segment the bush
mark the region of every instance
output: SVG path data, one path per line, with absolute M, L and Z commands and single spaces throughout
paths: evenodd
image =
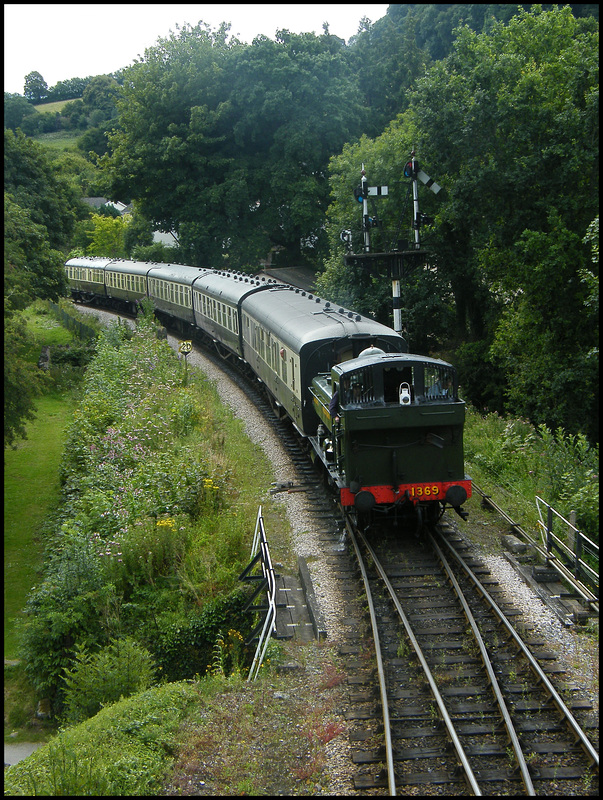
M 468 470 L 479 484 L 481 477 L 511 491 L 516 500 L 521 499 L 532 508 L 535 517 L 535 496 L 539 495 L 568 520 L 572 510 L 576 512 L 576 526 L 590 538 L 598 541 L 599 513 L 598 447 L 591 446 L 584 435 L 573 436 L 560 429 L 552 433 L 544 424 L 536 428 L 525 419 L 502 417 L 495 413 L 481 415 L 467 407 L 467 424 L 465 430 L 465 455 Z
M 37 750 L 27 759 L 4 770 L 5 795 L 50 796 L 121 796 L 158 794 L 176 746 L 178 732 L 191 707 L 198 702 L 198 691 L 192 684 L 175 683 L 150 689 L 103 709 L 94 717 L 81 724 L 63 730 L 47 745 Z
M 154 680 L 154 667 L 150 653 L 129 637 L 116 639 L 93 655 L 81 647 L 77 649 L 74 668 L 65 670 L 65 720 L 70 724 L 80 722 L 96 714 L 102 707 L 150 687 Z
M 228 630 L 235 629 L 245 634 L 249 632 L 250 615 L 243 610 L 248 598 L 246 593 L 240 588 L 228 595 L 206 603 L 199 615 L 184 620 L 176 621 L 166 618 L 160 621 L 160 632 L 147 644 L 167 681 L 176 681 L 204 674 L 212 670 L 214 647 L 220 637 L 228 637 Z
M 105 643 L 107 638 L 106 609 L 111 607 L 110 600 L 114 588 L 105 583 L 100 563 L 92 547 L 74 537 L 65 535 L 50 560 L 45 579 L 41 584 L 32 588 L 24 610 L 24 620 L 19 623 L 20 652 L 29 679 L 40 697 L 53 699 L 56 709 L 60 704 L 57 695 L 65 668 L 70 666 L 76 642 L 87 647 L 94 647 Z

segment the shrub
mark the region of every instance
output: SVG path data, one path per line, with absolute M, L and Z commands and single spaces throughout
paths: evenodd
M 99 561 L 91 547 L 76 538 L 63 536 L 60 548 L 52 555 L 44 582 L 32 588 L 24 609 L 25 617 L 19 625 L 20 641 L 19 649 L 28 677 L 39 696 L 53 699 L 57 703 L 57 691 L 62 681 L 63 670 L 71 664 L 76 642 L 89 647 L 105 644 L 107 627 L 105 611 L 110 605 L 110 598 L 114 592 L 113 587 L 105 583 Z
M 150 653 L 129 637 L 116 639 L 93 655 L 81 647 L 77 649 L 74 668 L 65 670 L 65 720 L 69 723 L 77 723 L 94 715 L 104 706 L 142 690 L 149 688 L 154 681 L 154 667 Z
M 160 631 L 147 645 L 151 651 L 166 680 L 175 681 L 202 675 L 212 670 L 214 647 L 220 636 L 228 638 L 228 630 L 235 629 L 245 636 L 249 631 L 250 615 L 243 612 L 248 597 L 242 589 L 237 589 L 228 595 L 206 603 L 199 615 L 178 622 L 168 618 L 159 621 Z M 237 652 L 239 666 L 242 659 L 241 654 Z
M 47 745 L 39 749 L 23 761 L 4 770 L 5 795 L 50 796 L 122 796 L 159 794 L 161 782 L 170 764 L 176 744 L 178 732 L 190 709 L 198 700 L 198 691 L 190 684 L 173 683 L 150 689 L 103 709 L 94 717 L 78 725 L 63 730 Z
M 560 428 L 553 432 L 544 425 L 536 427 L 522 418 L 504 418 L 495 413 L 481 415 L 467 407 L 467 423 L 465 431 L 465 456 L 469 470 L 478 483 L 481 477 L 511 491 L 515 501 L 522 500 L 535 511 L 535 496 L 539 495 L 567 519 L 573 509 L 576 513 L 576 525 L 588 536 L 598 542 L 599 513 L 598 446 L 592 446 L 584 435 L 571 435 Z

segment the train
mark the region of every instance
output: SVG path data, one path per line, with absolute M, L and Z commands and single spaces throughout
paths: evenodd
M 463 505 L 471 495 L 471 480 L 464 472 L 463 437 L 466 404 L 459 398 L 456 368 L 444 360 L 410 353 L 402 335 L 379 322 L 316 296 L 312 292 L 269 278 L 232 271 L 182 265 L 93 257 L 76 257 L 65 262 L 66 276 L 74 300 L 135 311 L 143 299 L 149 298 L 159 319 L 176 327 L 185 338 L 199 333 L 225 357 L 238 361 L 262 383 L 276 411 L 290 421 L 307 443 L 312 457 L 323 465 L 326 478 L 342 506 L 368 521 L 379 515 L 413 518 L 419 524 L 436 521 L 448 506 L 466 519 Z

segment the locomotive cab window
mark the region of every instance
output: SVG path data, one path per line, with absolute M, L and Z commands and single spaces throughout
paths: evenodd
M 455 399 L 456 394 L 454 382 L 454 372 L 449 366 L 443 366 L 426 364 L 424 370 L 425 400 L 443 400 L 447 399 L 451 400 Z
M 415 370 L 413 366 L 405 364 L 395 364 L 390 366 L 385 367 L 383 374 L 384 399 L 386 403 L 406 404 L 414 402 L 417 392 Z
M 347 373 L 342 376 L 339 388 L 341 405 L 362 405 L 372 403 L 376 400 L 380 399 L 376 390 L 373 372 L 373 369 L 369 367 L 364 367 L 351 372 Z

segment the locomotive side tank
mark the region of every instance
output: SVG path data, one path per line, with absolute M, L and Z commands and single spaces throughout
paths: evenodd
M 312 384 L 314 408 L 321 421 L 317 434 L 310 439 L 315 450 L 322 459 L 339 491 L 342 504 L 366 513 L 377 506 L 382 509 L 398 507 L 402 510 L 438 509 L 446 503 L 462 514 L 461 505 L 471 494 L 471 481 L 464 473 L 463 448 L 464 402 L 459 400 L 456 373 L 452 365 L 440 360 L 411 354 L 391 355 L 370 347 L 356 359 L 334 366 L 330 373 L 315 377 Z

